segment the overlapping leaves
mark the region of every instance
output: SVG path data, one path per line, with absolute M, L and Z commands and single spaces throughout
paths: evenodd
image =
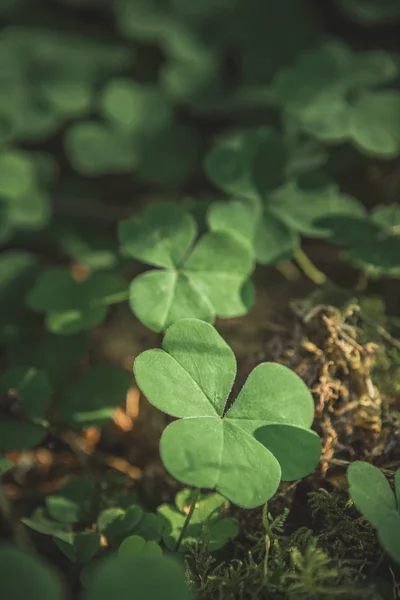
M 46 324 L 49 331 L 59 334 L 70 335 L 90 328 L 104 320 L 109 305 L 120 302 L 126 298 L 127 292 L 127 285 L 121 277 L 114 273 L 96 272 L 83 281 L 77 281 L 68 269 L 60 267 L 46 269 L 39 275 L 34 286 L 30 291 L 27 297 L 27 305 L 34 311 L 45 314 Z
M 259 128 L 242 131 L 219 140 L 206 158 L 205 169 L 210 179 L 220 188 L 235 199 L 229 202 L 215 202 L 208 211 L 208 223 L 212 231 L 234 231 L 250 241 L 254 247 L 257 259 L 261 264 L 274 264 L 292 255 L 299 246 L 301 235 L 312 237 L 330 237 L 329 229 L 317 223 L 322 216 L 329 222 L 330 218 L 342 215 L 363 216 L 365 212 L 361 204 L 355 199 L 340 192 L 339 187 L 318 172 L 308 172 L 315 164 L 315 156 L 311 156 L 309 166 L 306 161 L 300 164 L 295 154 L 290 155 L 281 137 L 271 128 Z
M 225 232 L 205 233 L 194 246 L 197 230 L 197 225 L 193 217 L 180 207 L 167 203 L 155 203 L 138 216 L 120 223 L 118 232 L 121 245 L 126 254 L 158 268 L 138 276 L 132 283 L 130 289 L 130 304 L 137 317 L 147 326 L 155 331 L 161 331 L 178 319 L 186 317 L 196 317 L 212 323 L 217 316 L 224 318 L 238 316 L 246 313 L 248 309 L 242 297 L 242 289 L 252 270 L 253 264 L 252 251 L 247 243 Z
M 281 479 L 290 480 L 302 477 L 312 470 L 319 459 L 320 445 L 318 436 L 309 429 L 313 420 L 314 406 L 311 394 L 301 379 L 284 366 L 272 363 L 262 363 L 252 371 L 233 405 L 227 410 L 227 402 L 236 374 L 236 360 L 231 349 L 211 325 L 196 319 L 183 319 L 170 326 L 165 335 L 162 349 L 146 351 L 137 357 L 134 366 L 135 377 L 140 388 L 153 405 L 172 416 L 180 418 L 168 426 L 161 437 L 160 450 L 163 463 L 172 476 L 186 484 L 215 490 L 237 505 L 250 508 L 264 504 L 275 492 Z
M 15 367 L 4 372 L 0 379 L 0 394 L 2 398 L 2 408 L 3 414 L 0 424 L 0 452 L 26 449 L 36 445 L 44 439 L 48 433 L 46 419 L 46 414 L 50 404 L 52 391 L 45 373 L 32 367 Z
M 386 53 L 376 51 L 360 54 L 353 54 L 349 47 L 338 41 L 329 41 L 322 44 L 314 50 L 301 56 L 295 66 L 283 70 L 277 75 L 273 84 L 273 92 L 278 106 L 283 108 L 286 118 L 296 127 L 308 134 L 324 142 L 351 141 L 362 151 L 368 154 L 390 158 L 394 157 L 400 152 L 400 93 L 394 90 L 374 89 L 396 79 L 398 72 L 398 66 L 396 60 Z
M 209 537 L 208 547 L 211 552 L 220 549 L 229 541 L 235 538 L 239 532 L 239 526 L 237 520 L 223 516 L 223 512 L 229 504 L 224 497 L 217 493 L 203 494 L 197 501 L 188 527 L 180 545 L 180 550 L 184 552 L 187 545 L 195 543 L 201 537 L 203 524 L 206 524 Z M 163 524 L 163 541 L 168 548 L 173 550 L 182 531 L 193 496 L 196 491 L 185 488 L 178 493 L 175 499 L 175 506 L 164 504 L 158 507 L 157 511 Z

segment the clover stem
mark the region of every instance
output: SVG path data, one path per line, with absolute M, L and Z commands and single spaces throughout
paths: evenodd
M 285 261 L 275 266 L 277 269 L 288 281 L 295 282 L 300 280 L 301 274 L 299 270 L 293 262 L 289 261 Z
M 174 552 L 178 552 L 191 520 L 194 511 L 200 495 L 200 489 L 195 489 L 194 492 L 191 504 L 180 534 L 174 549 Z
M 317 268 L 311 261 L 301 248 L 298 248 L 294 254 L 294 258 L 301 269 L 308 278 L 318 285 L 326 283 L 327 279 L 326 275 Z

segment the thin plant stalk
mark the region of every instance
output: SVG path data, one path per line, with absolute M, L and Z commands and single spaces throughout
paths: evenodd
M 173 552 L 178 552 L 191 520 L 193 513 L 195 509 L 200 496 L 200 490 L 196 489 L 194 492 L 191 504 L 190 505 L 189 511 L 187 515 L 181 531 L 178 539 Z
M 295 253 L 294 257 L 297 263 L 306 276 L 311 280 L 318 285 L 322 285 L 326 283 L 327 279 L 326 275 L 315 266 L 301 248 L 298 248 Z

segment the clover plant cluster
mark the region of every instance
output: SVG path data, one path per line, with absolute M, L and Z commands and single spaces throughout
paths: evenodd
M 288 598 L 310 589 L 309 556 L 332 577 L 328 559 L 315 544 L 303 557 L 297 546 L 286 561 L 271 533 L 267 505 L 283 482 L 296 482 L 315 471 L 321 454 L 313 397 L 302 378 L 283 364 L 258 360 L 237 394 L 237 362 L 233 351 L 219 331 L 223 318 L 232 323 L 251 312 L 258 293 L 253 277 L 256 267 L 268 285 L 273 266 L 285 275 L 297 265 L 318 285 L 329 279 L 313 265 L 306 253 L 316 242 L 353 267 L 364 280 L 400 277 L 400 212 L 395 166 L 400 154 L 400 63 L 398 53 L 328 35 L 323 13 L 309 0 L 48 0 L 32 12 L 31 0 L 0 0 L 0 337 L 2 368 L 0 375 L 0 520 L 14 521 L 3 482 L 26 477 L 15 457 L 44 448 L 56 454 L 67 445 L 79 462 L 79 470 L 32 505 L 17 523 L 16 544 L 0 543 L 0 596 L 15 600 L 70 600 L 73 587 L 82 600 L 189 600 L 197 590 L 193 564 L 201 584 L 220 577 L 221 563 L 210 571 L 221 550 L 228 556 L 235 542 L 247 549 L 247 532 L 241 529 L 242 510 L 262 508 L 265 533 L 249 560 L 251 578 L 260 558 L 262 575 L 256 597 L 265 593 L 273 551 L 279 553 L 279 568 L 290 563 Z M 143 484 L 140 494 L 105 465 L 116 464 L 107 454 L 107 435 L 131 391 L 143 394 L 164 425 L 158 447 L 166 485 L 152 505 Z M 400 563 L 400 471 L 395 474 L 395 494 L 379 469 L 357 460 L 348 470 L 349 489 L 356 506 L 374 528 L 389 559 Z M 340 23 L 351 23 L 364 41 L 375 26 L 400 24 L 398 0 L 334 0 L 329 6 Z M 132 327 L 135 346 L 113 361 L 122 331 L 113 328 L 122 314 Z M 68 569 L 63 582 L 58 572 L 29 550 L 37 538 Z M 101 467 L 74 442 L 98 434 Z M 244 585 L 243 563 L 228 575 Z M 389 185 L 373 188 L 380 172 L 388 173 Z M 112 346 L 102 353 L 102 335 L 111 330 Z M 136 423 L 123 440 L 135 439 Z M 270 521 L 283 528 L 284 517 Z M 361 172 L 364 186 L 353 184 Z M 307 573 L 300 585 L 294 577 Z

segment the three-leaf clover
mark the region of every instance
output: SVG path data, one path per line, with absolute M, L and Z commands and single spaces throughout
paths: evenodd
M 373 90 L 377 87 L 394 80 L 398 74 L 398 67 L 395 60 L 389 54 L 377 51 L 360 54 L 354 54 L 347 45 L 338 41 L 327 41 L 315 49 L 301 56 L 295 66 L 285 69 L 278 73 L 272 87 L 276 102 L 284 111 L 286 118 L 296 127 L 322 141 L 328 142 L 351 141 L 365 153 L 391 158 L 396 156 L 400 149 L 400 93 L 393 90 Z
M 231 349 L 211 325 L 196 319 L 182 319 L 169 327 L 164 336 L 162 349 L 147 350 L 138 356 L 134 364 L 134 372 L 139 387 L 153 405 L 170 415 L 179 419 L 170 424 L 163 432 L 160 443 L 161 458 L 168 472 L 179 481 L 200 488 L 214 489 L 235 504 L 247 508 L 253 508 L 266 502 L 275 492 L 281 479 L 292 480 L 305 476 L 315 467 L 320 455 L 320 442 L 316 433 L 310 430 L 314 412 L 313 398 L 304 382 L 286 367 L 272 363 L 262 363 L 252 371 L 233 405 L 227 409 L 227 402 L 236 374 L 236 359 Z
M 197 500 L 188 526 L 179 547 L 180 551 L 185 551 L 187 545 L 195 543 L 201 536 L 203 524 L 206 522 L 209 536 L 209 543 L 208 547 L 211 552 L 220 549 L 230 540 L 234 539 L 239 534 L 239 525 L 235 519 L 224 517 L 223 512 L 229 505 L 225 498 L 216 492 L 209 494 L 202 494 Z M 175 549 L 185 523 L 195 491 L 187 488 L 179 491 L 175 498 L 175 506 L 168 504 L 164 504 L 158 507 L 157 511 L 163 521 L 163 540 L 166 546 L 171 550 Z
M 356 461 L 349 466 L 348 470 L 349 492 L 356 506 L 363 515 L 377 531 L 381 545 L 390 557 L 396 562 L 400 564 L 400 468 L 395 475 L 395 494 L 392 490 L 386 478 L 378 468 L 366 462 Z
M 47 328 L 54 333 L 68 335 L 89 329 L 103 321 L 107 313 L 109 305 L 123 301 L 127 298 L 127 286 L 123 278 L 114 273 L 96 272 L 83 281 L 77 281 L 68 269 L 60 267 L 45 269 L 38 277 L 34 286 L 27 295 L 27 305 L 34 311 L 44 313 Z
M 225 232 L 205 233 L 194 246 L 197 230 L 197 225 L 193 217 L 182 208 L 168 203 L 154 203 L 140 215 L 119 224 L 119 239 L 123 249 L 128 255 L 159 268 L 140 275 L 132 282 L 129 293 L 131 309 L 146 326 L 155 331 L 161 331 L 180 318 L 196 317 L 212 323 L 217 316 L 225 318 L 243 315 L 248 309 L 242 295 L 242 289 L 253 268 L 253 257 L 251 249 L 246 242 Z
M 320 217 L 330 218 L 340 215 L 350 215 L 363 216 L 365 212 L 361 204 L 355 199 L 340 192 L 338 185 L 319 173 L 310 173 L 307 164 L 300 164 L 297 158 L 289 153 L 282 138 L 272 128 L 259 128 L 241 131 L 219 139 L 205 160 L 205 167 L 208 177 L 221 189 L 235 199 L 228 202 L 215 202 L 208 211 L 208 224 L 212 231 L 231 231 L 242 236 L 253 245 L 258 262 L 262 264 L 274 264 L 292 256 L 300 245 L 300 236 L 329 238 L 329 229 L 317 224 Z

